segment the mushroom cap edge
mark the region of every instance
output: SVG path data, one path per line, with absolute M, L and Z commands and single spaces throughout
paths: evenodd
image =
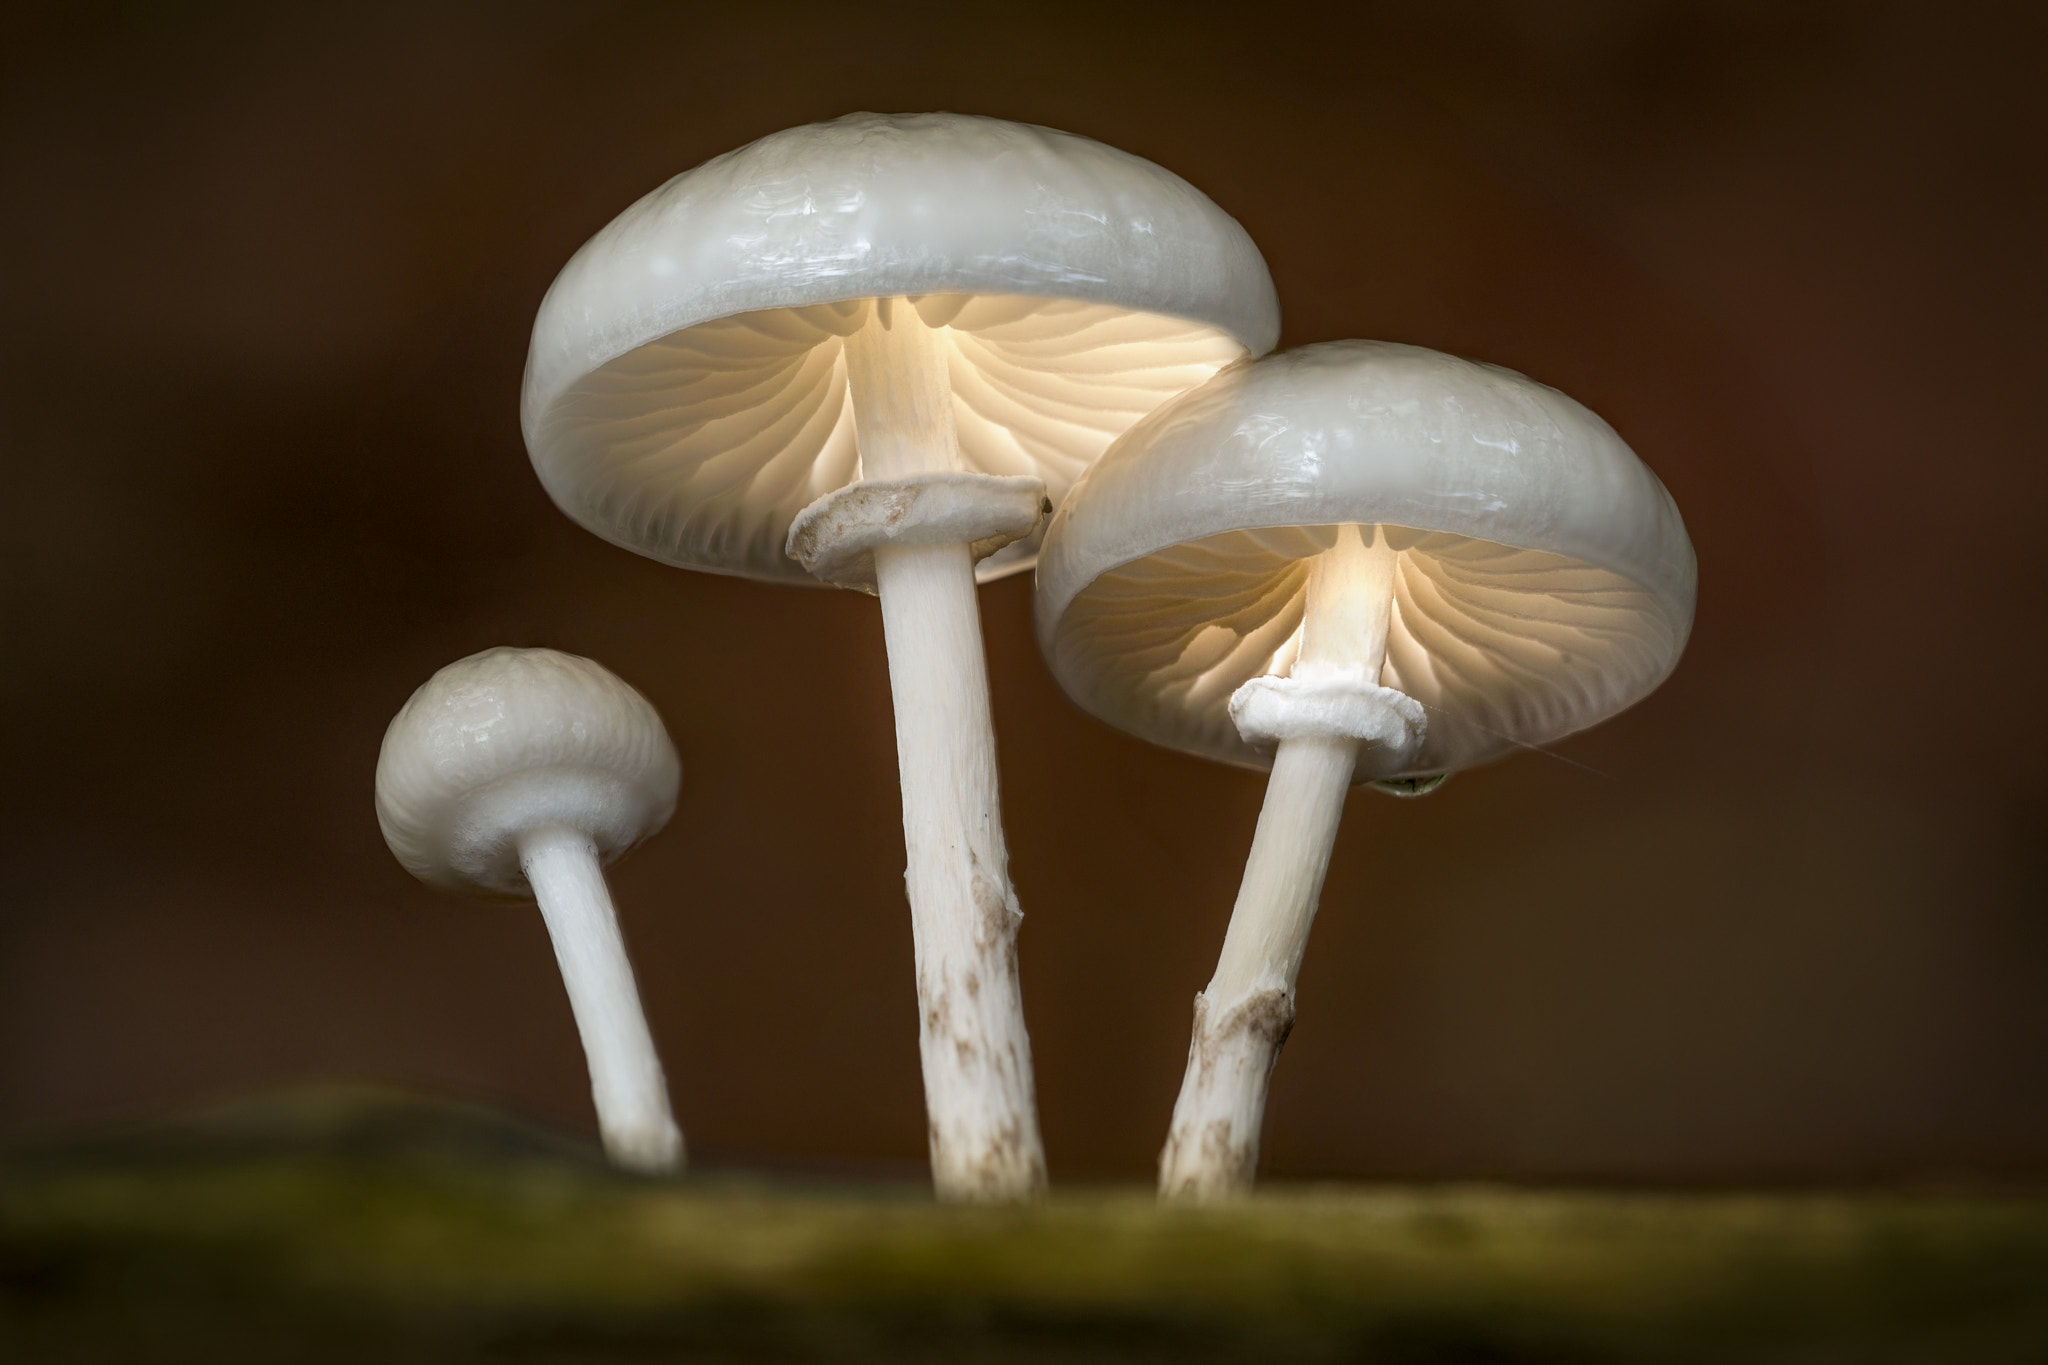
M 1261 255 L 1240 224 L 1193 185 L 1156 163 L 1078 134 L 987 116 L 946 113 L 885 115 L 863 112 L 772 133 L 672 177 L 625 209 L 577 250 L 550 286 L 536 317 L 522 388 L 522 426 L 532 442 L 541 413 L 577 378 L 647 343 L 698 324 L 749 312 L 887 296 L 992 293 L 1098 302 L 1205 323 L 1235 336 L 1254 356 L 1270 350 L 1279 336 L 1278 297 Z M 942 178 L 949 193 L 934 198 L 927 187 Z
M 1511 370 L 1398 343 L 1350 341 L 1316 344 L 1231 366 L 1134 425 L 1079 480 L 1048 526 L 1034 588 L 1039 649 L 1065 692 L 1091 714 L 1149 741 L 1252 769 L 1271 765 L 1234 734 L 1182 732 L 1179 722 L 1123 704 L 1117 680 L 1091 677 L 1059 640 L 1069 608 L 1099 579 L 1169 550 L 1234 533 L 1366 523 L 1561 557 L 1611 574 L 1640 589 L 1654 623 L 1653 660 L 1592 712 L 1533 736 L 1506 735 L 1476 763 L 1595 724 L 1647 695 L 1674 669 L 1690 631 L 1696 594 L 1697 562 L 1674 501 L 1654 475 L 1603 420 L 1567 396 Z M 1441 773 L 1447 765 L 1426 764 L 1398 775 L 1361 772 L 1360 780 Z

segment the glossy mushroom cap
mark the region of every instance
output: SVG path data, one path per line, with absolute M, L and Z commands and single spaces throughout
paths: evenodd
M 1383 527 L 1398 556 L 1382 683 L 1423 704 L 1427 737 L 1398 772 L 1379 772 L 1362 757 L 1355 780 L 1424 776 L 1469 766 L 1573 733 L 1631 705 L 1656 687 L 1676 665 L 1693 621 L 1695 556 L 1672 497 L 1607 424 L 1569 397 L 1511 371 L 1405 345 L 1338 341 L 1236 365 L 1134 426 L 1090 469 L 1048 527 L 1037 577 L 1036 616 L 1041 650 L 1067 694 L 1097 717 L 1158 744 L 1248 767 L 1270 767 L 1272 756 L 1242 739 L 1226 708 L 1235 689 L 1253 677 L 1287 673 L 1297 648 L 1310 562 L 1346 523 Z
M 783 550 L 790 522 L 806 505 L 860 477 L 840 340 L 863 324 L 866 299 L 905 296 L 944 338 L 962 461 L 968 472 L 1041 477 L 1056 504 L 1074 477 L 1135 419 L 1246 353 L 1263 354 L 1278 339 L 1278 305 L 1265 264 L 1242 227 L 1192 186 L 1154 164 L 1079 136 L 979 116 L 859 114 L 775 134 L 679 175 L 628 209 L 577 252 L 552 286 L 535 323 L 522 401 L 525 438 L 540 480 L 563 512 L 604 539 L 672 565 L 776 581 L 814 582 Z M 1036 534 L 981 562 L 983 581 L 1030 566 Z
M 654 708 L 636 691 L 592 660 L 552 650 L 498 647 L 461 659 L 440 670 L 413 694 L 386 730 L 376 776 L 376 809 L 386 842 L 403 867 L 434 887 L 531 897 L 520 863 L 519 839 L 531 831 L 555 825 L 589 836 L 606 864 L 665 826 L 674 809 L 681 775 L 676 753 Z

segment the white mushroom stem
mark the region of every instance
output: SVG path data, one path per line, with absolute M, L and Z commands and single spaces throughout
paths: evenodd
M 1210 1201 L 1247 1190 L 1254 1178 L 1269 1077 L 1295 1017 L 1294 988 L 1362 740 L 1317 722 L 1311 706 L 1280 740 L 1248 860 L 1215 975 L 1195 1000 L 1193 1032 L 1183 1084 L 1160 1162 L 1161 1197 Z M 1372 527 L 1343 526 L 1332 549 L 1319 556 L 1310 571 L 1301 645 L 1291 678 L 1320 689 L 1343 684 L 1378 689 L 1392 604 L 1395 553 Z
M 881 602 L 895 715 L 921 1028 L 920 1039 L 934 1185 L 940 1198 L 958 1201 L 1017 1200 L 1040 1193 L 1046 1180 L 1018 971 L 1016 936 L 1022 915 L 1009 879 L 970 534 L 955 542 L 876 546 L 873 553 L 876 588 Z M 864 481 L 955 470 L 959 461 L 943 338 L 924 325 L 908 301 L 883 299 L 872 304 L 865 325 L 846 340 L 845 357 Z
M 562 826 L 550 826 L 526 833 L 519 841 L 520 862 L 548 928 L 587 1058 L 603 1146 L 617 1165 L 650 1174 L 677 1170 L 683 1162 L 683 1141 L 669 1106 L 665 1079 L 642 1008 L 596 848 L 587 834 Z
M 854 417 L 862 480 L 871 481 L 913 474 L 953 470 L 961 468 L 945 342 L 937 330 L 926 326 L 909 300 L 882 298 L 868 302 L 862 327 L 845 337 L 843 354 Z

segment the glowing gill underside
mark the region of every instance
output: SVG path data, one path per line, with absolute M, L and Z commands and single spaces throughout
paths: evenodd
M 554 403 L 544 419 L 535 462 L 553 498 L 580 523 L 615 543 L 675 565 L 784 581 L 812 581 L 782 553 L 789 522 L 806 504 L 858 477 L 858 462 L 839 339 L 860 325 L 866 302 L 859 301 L 749 313 L 688 328 L 633 350 L 588 374 Z M 970 471 L 1040 476 L 1055 504 L 1112 439 L 1142 416 L 1244 353 L 1232 338 L 1205 325 L 1103 305 L 1010 296 L 932 295 L 913 300 L 926 325 L 944 328 L 962 459 Z M 983 562 L 983 581 L 1029 566 L 1038 552 L 1036 535 Z
M 1672 631 L 1651 594 L 1618 574 L 1567 557 L 1453 535 L 1386 528 L 1399 553 L 1383 683 L 1419 700 L 1428 713 L 1428 738 L 1408 774 L 1453 770 L 1560 738 L 1632 703 L 1660 681 L 1673 651 Z M 1075 598 L 1060 623 L 1053 645 L 1056 672 L 1086 707 L 1109 722 L 1160 744 L 1262 769 L 1271 762 L 1241 742 L 1225 708 L 1233 691 L 1251 677 L 1289 672 L 1298 643 L 1310 559 L 1334 544 L 1334 527 L 1241 530 L 1171 547 L 1101 575 Z

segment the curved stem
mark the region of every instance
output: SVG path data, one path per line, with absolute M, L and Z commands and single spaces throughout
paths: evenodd
M 878 547 L 874 552 L 876 585 L 882 608 L 896 726 L 920 1017 L 920 1040 L 934 1186 L 942 1200 L 1021 1200 L 1042 1192 L 1046 1180 L 1017 962 L 1016 933 L 1023 916 L 1009 880 L 973 560 L 965 543 Z M 943 338 L 925 326 L 908 300 L 874 300 L 864 326 L 846 339 L 845 356 L 864 479 L 954 469 L 958 454 Z
M 674 1171 L 683 1165 L 683 1138 L 671 1115 L 663 1072 L 644 1016 L 609 892 L 593 844 L 583 833 L 559 826 L 532 831 L 520 841 L 521 864 L 547 924 L 586 1055 L 604 1148 L 614 1164 L 651 1174 Z
M 1294 1019 L 1294 988 L 1356 760 L 1357 742 L 1346 739 L 1284 740 L 1278 748 L 1249 858 L 1215 975 L 1195 1002 L 1194 1027 L 1184 1079 L 1160 1165 L 1160 1194 L 1165 1198 L 1208 1200 L 1249 1189 L 1255 1173 L 1269 1077 Z
M 1284 740 L 1278 745 L 1258 825 L 1215 975 L 1197 998 L 1187 1067 L 1160 1164 L 1161 1198 L 1211 1200 L 1242 1192 L 1253 1185 L 1269 1079 L 1295 1016 L 1295 985 L 1360 747 L 1354 738 L 1330 736 Z M 1395 555 L 1381 529 L 1346 525 L 1310 570 L 1301 645 L 1291 676 L 1316 682 L 1347 678 L 1379 684 L 1392 604 Z

